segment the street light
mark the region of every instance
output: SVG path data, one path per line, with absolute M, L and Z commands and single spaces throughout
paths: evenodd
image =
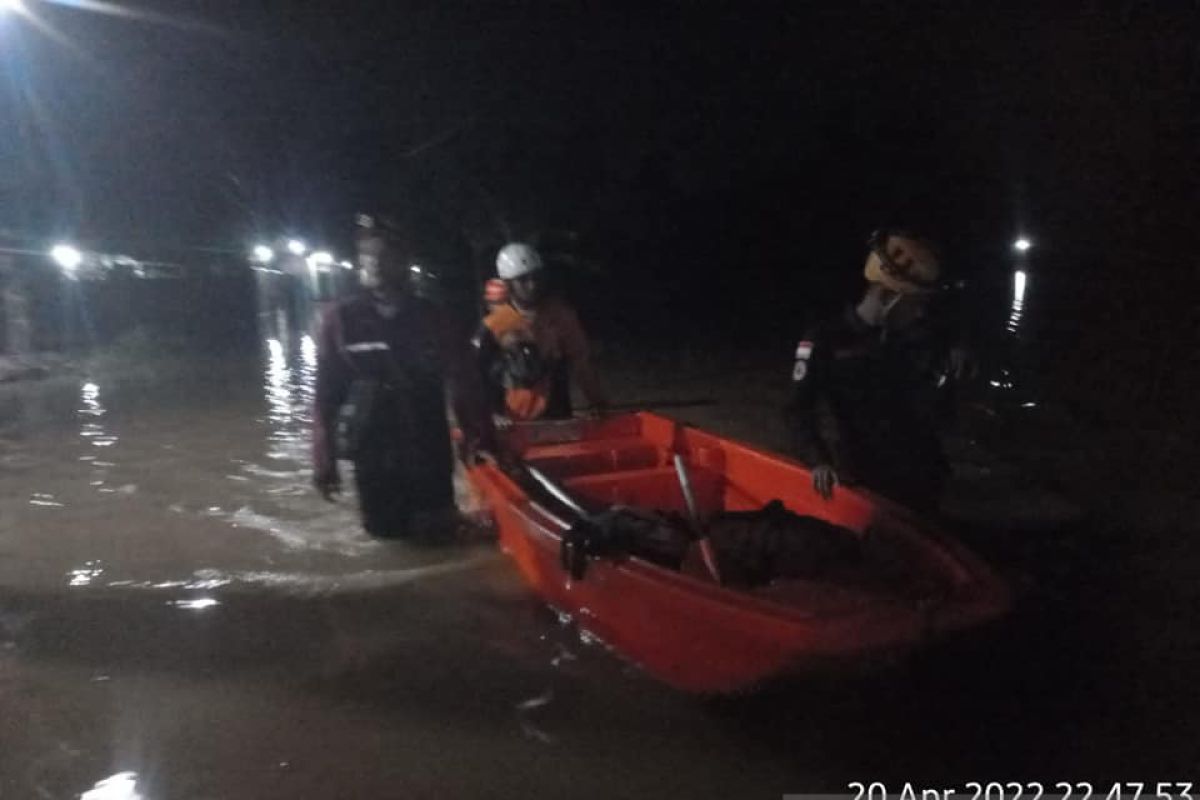
M 1020 253 L 1026 253 L 1032 248 L 1033 244 L 1028 238 L 1020 237 L 1013 242 L 1013 249 Z
M 308 259 L 308 264 L 311 269 L 318 270 L 326 268 L 334 261 L 333 257 L 329 252 L 323 251 L 318 251 L 311 254 Z
M 307 251 L 307 246 L 303 241 L 296 239 L 292 239 L 287 242 L 287 249 L 293 254 L 297 256 L 303 256 Z
M 273 249 L 266 245 L 260 244 L 254 247 L 252 253 L 253 260 L 262 264 L 267 264 L 273 261 L 275 255 Z
M 83 260 L 83 254 L 76 248 L 68 244 L 57 244 L 49 252 L 50 257 L 63 269 L 68 272 L 73 272 L 79 267 Z

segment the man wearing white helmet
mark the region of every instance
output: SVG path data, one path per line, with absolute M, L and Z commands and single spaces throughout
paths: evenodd
M 931 348 L 928 327 L 929 304 L 939 289 L 940 263 L 934 247 L 913 235 L 897 232 L 878 232 L 871 237 L 864 273 L 868 285 L 859 302 L 832 318 L 811 326 L 795 347 L 792 371 L 792 395 L 786 409 L 794 454 L 812 468 L 815 491 L 830 500 L 838 483 L 858 483 L 917 511 L 935 512 L 948 469 L 936 427 L 936 415 L 930 390 Z
M 497 272 L 508 288 L 508 300 L 492 309 L 486 317 L 475 339 L 484 376 L 490 387 L 495 412 L 516 421 L 571 417 L 570 382 L 573 378 L 595 410 L 601 410 L 607 405 L 600 383 L 591 365 L 588 339 L 573 308 L 560 298 L 546 295 L 544 263 L 537 251 L 527 244 L 511 243 L 501 249 L 497 258 Z

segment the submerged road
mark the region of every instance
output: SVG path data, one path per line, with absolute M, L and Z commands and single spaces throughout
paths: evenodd
M 240 364 L 195 363 L 91 375 L 15 391 L 5 397 L 0 493 L 0 798 L 119 800 L 178 798 L 551 797 L 778 797 L 784 793 L 844 789 L 849 781 L 912 781 L 932 786 L 967 780 L 1196 780 L 1196 689 L 1175 670 L 1196 661 L 1196 633 L 1105 606 L 1107 568 L 1086 568 L 1061 535 L 1006 566 L 1025 592 L 1017 614 L 994 630 L 862 674 L 818 676 L 742 698 L 703 701 L 660 687 L 562 621 L 527 593 L 513 570 L 486 540 L 434 548 L 371 540 L 359 530 L 350 499 L 329 507 L 309 489 L 307 420 L 315 358 L 312 341 L 266 341 L 260 357 Z M 724 405 L 711 413 L 746 424 L 763 410 Z M 1054 553 L 1059 565 L 1039 571 L 1045 553 Z M 1195 594 L 1179 613 L 1195 614 Z

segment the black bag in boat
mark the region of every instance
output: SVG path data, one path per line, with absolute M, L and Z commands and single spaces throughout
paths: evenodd
M 724 582 L 732 586 L 751 587 L 764 585 L 777 578 L 816 578 L 836 567 L 854 564 L 863 559 L 862 538 L 855 532 L 815 517 L 798 515 L 787 510 L 779 500 L 773 500 L 760 510 L 749 512 L 722 512 L 711 519 L 707 530 L 720 560 Z
M 633 556 L 670 569 L 679 569 L 687 552 L 689 544 L 694 538 L 686 521 L 679 514 L 642 510 L 618 506 L 578 521 L 563 535 L 561 553 L 562 566 L 576 579 L 582 579 L 589 558 L 609 558 Z

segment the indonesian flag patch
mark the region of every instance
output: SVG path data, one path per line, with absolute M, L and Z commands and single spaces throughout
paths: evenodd
M 806 377 L 808 368 L 808 360 L 811 356 L 813 351 L 813 343 L 807 340 L 803 340 L 798 343 L 795 353 L 795 362 L 792 377 L 794 382 L 802 381 Z

